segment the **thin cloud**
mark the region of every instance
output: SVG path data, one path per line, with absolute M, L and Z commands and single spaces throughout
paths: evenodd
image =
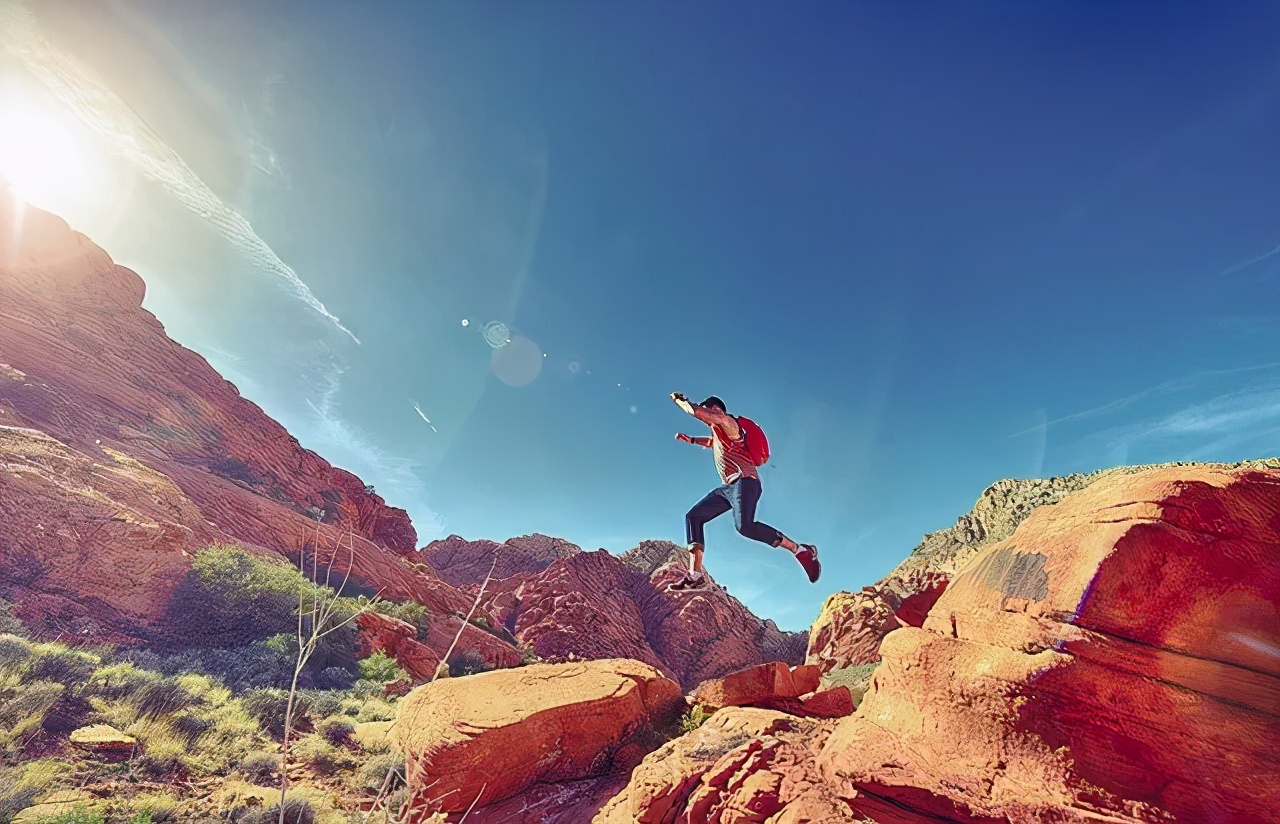
M 1227 269 L 1218 274 L 1221 277 L 1227 276 L 1243 270 L 1280 253 L 1280 245 L 1270 251 Z
M 411 402 L 414 409 L 421 418 L 425 422 L 430 426 L 433 432 L 438 432 L 438 430 L 416 402 Z
M 1162 382 L 1154 387 L 1142 390 L 1126 397 L 1089 409 L 1055 418 L 1011 434 L 1011 438 L 1040 431 L 1059 424 L 1097 417 L 1129 407 L 1149 397 L 1193 388 L 1211 379 L 1238 374 L 1280 368 L 1280 361 L 1263 364 L 1224 370 L 1210 370 Z
M 0 0 L 0 44 L 17 58 L 74 115 L 145 176 L 163 187 L 183 206 L 203 219 L 257 266 L 279 277 L 291 294 L 359 343 L 359 339 L 332 314 L 288 265 L 280 259 L 243 216 L 225 204 L 180 157 L 147 124 L 135 111 L 82 63 L 54 46 L 42 32 L 36 19 L 21 0 Z

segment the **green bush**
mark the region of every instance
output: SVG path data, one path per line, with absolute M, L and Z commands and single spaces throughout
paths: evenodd
M 259 722 L 263 729 L 276 738 L 283 737 L 287 712 L 288 694 L 285 690 L 267 689 L 256 689 L 244 694 L 241 701 L 247 713 Z M 311 726 L 310 709 L 305 693 L 296 693 L 293 723 L 294 730 L 307 729 Z
M 351 747 L 354 743 L 355 726 L 350 722 L 340 717 L 332 717 L 324 720 L 317 726 L 316 731 L 326 742 L 335 747 Z
M 301 740 L 291 750 L 292 758 L 304 763 L 319 776 L 330 776 L 355 764 L 349 754 L 336 748 L 318 736 L 312 735 Z
M 141 716 L 153 718 L 171 715 L 179 711 L 200 703 L 184 688 L 173 680 L 163 680 L 147 684 L 138 690 L 132 701 Z
M 395 659 L 379 651 L 358 662 L 361 680 L 381 684 L 397 680 L 408 679 L 409 675 L 399 667 Z
M 306 690 L 303 694 L 310 715 L 314 718 L 325 718 L 341 714 L 343 710 L 343 700 L 341 695 L 328 691 L 316 691 Z
M 356 781 L 359 789 L 375 793 L 379 792 L 386 782 L 387 791 L 391 793 L 405 784 L 405 763 L 403 757 L 394 753 L 385 753 L 373 757 L 364 763 L 357 772 Z M 392 776 L 388 783 L 388 773 Z
M 285 800 L 284 811 L 284 818 L 285 824 L 315 824 L 315 813 L 310 803 L 304 800 L 290 798 Z M 249 810 L 242 813 L 235 821 L 239 824 L 277 824 L 280 818 L 280 806 L 277 804 L 265 809 Z
M 251 782 L 261 785 L 274 780 L 280 766 L 280 756 L 264 753 L 254 753 L 247 756 L 237 764 L 236 769 Z
M 27 634 L 24 625 L 13 615 L 13 604 L 3 599 L 0 599 L 0 635 L 8 634 L 23 637 Z
M 164 620 L 166 632 L 172 643 L 195 648 L 231 648 L 247 646 L 295 625 L 299 598 L 309 596 L 315 586 L 296 568 L 284 561 L 257 556 L 237 547 L 214 545 L 198 553 L 190 570 L 179 584 Z
M 23 680 L 27 682 L 44 681 L 58 683 L 68 687 L 76 686 L 87 682 L 94 673 L 101 662 L 97 657 L 83 652 L 51 644 L 42 644 L 33 648 L 33 653 L 27 663 L 23 675 Z
M 710 716 L 706 713 L 701 705 L 695 705 L 680 718 L 680 728 L 681 734 L 688 734 L 698 729 Z
M 66 691 L 66 687 L 57 683 L 39 681 L 20 685 L 11 689 L 0 690 L 0 748 L 7 749 L 20 748 L 40 729 L 46 713 Z
M 0 634 L 0 673 L 17 671 L 30 659 L 32 652 L 31 644 L 14 634 Z

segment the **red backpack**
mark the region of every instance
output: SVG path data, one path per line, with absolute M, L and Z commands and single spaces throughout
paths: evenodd
M 735 417 L 745 435 L 747 450 L 753 462 L 757 466 L 764 465 L 769 459 L 770 455 L 768 442 L 764 432 L 755 422 L 745 417 L 740 416 Z

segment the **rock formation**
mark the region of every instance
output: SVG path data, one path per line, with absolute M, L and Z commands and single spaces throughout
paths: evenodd
M 1260 462 L 1253 466 L 1179 466 L 1109 473 L 1051 506 L 1037 507 L 1008 538 L 983 548 L 959 569 L 920 627 L 904 626 L 885 635 L 870 690 L 854 715 L 837 722 L 814 759 L 792 753 L 783 761 L 749 758 L 754 737 L 722 757 L 734 761 L 736 786 L 785 787 L 798 772 L 843 809 L 840 815 L 798 817 L 802 797 L 768 792 L 755 798 L 785 821 L 970 822 L 1043 821 L 1277 821 L 1280 799 L 1273 745 L 1280 726 L 1280 471 Z M 606 810 L 626 799 L 632 813 L 653 803 L 642 799 L 679 797 L 689 775 L 637 771 L 627 789 Z M 697 819 L 691 794 L 673 815 L 634 819 L 680 821 Z
M 672 559 L 687 558 L 687 551 L 667 542 L 648 541 L 619 557 L 602 550 L 590 552 L 537 535 L 497 544 L 487 541 L 465 542 L 455 536 L 424 547 L 423 556 L 440 565 L 441 577 L 468 591 L 476 589 L 490 569 L 495 570 L 483 603 L 500 627 L 548 661 L 620 657 L 643 661 L 662 670 L 688 690 L 703 680 L 776 659 L 795 665 L 803 656 L 805 634 L 781 632 L 771 621 L 760 621 L 740 602 L 717 587 L 692 595 L 677 595 L 664 591 L 676 574 Z
M 660 742 L 658 731 L 671 727 L 684 705 L 679 687 L 654 669 L 633 660 L 603 660 L 560 665 L 542 664 L 439 681 L 419 688 L 402 700 L 390 735 L 407 758 L 408 808 L 414 821 L 437 812 L 454 813 L 489 807 L 536 787 L 613 776 L 608 783 L 615 784 Z

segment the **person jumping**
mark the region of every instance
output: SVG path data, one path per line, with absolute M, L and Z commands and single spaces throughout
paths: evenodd
M 762 490 L 756 463 L 747 442 L 747 431 L 738 418 L 728 413 L 726 405 L 720 398 L 712 396 L 695 406 L 677 391 L 670 396 L 677 406 L 710 427 L 710 436 L 691 436 L 681 433 L 676 435 L 677 440 L 711 449 L 716 468 L 723 484 L 709 493 L 686 514 L 686 536 L 691 557 L 690 567 L 681 579 L 667 588 L 673 591 L 687 591 L 707 588 L 707 577 L 703 566 L 704 528 L 707 522 L 732 509 L 737 531 L 745 537 L 791 551 L 812 583 L 818 580 L 821 568 L 816 547 L 808 544 L 798 544 L 773 527 L 756 520 L 756 509 Z

